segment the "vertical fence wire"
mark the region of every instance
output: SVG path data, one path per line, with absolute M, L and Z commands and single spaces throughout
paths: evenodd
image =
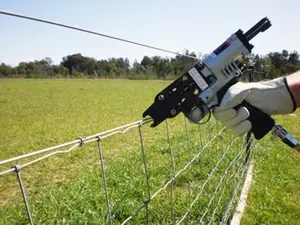
M 245 167 L 243 163 L 240 164 L 240 165 L 236 167 L 235 165 L 234 170 L 234 171 L 231 175 L 227 177 L 227 180 L 226 185 L 222 193 L 225 192 L 227 186 L 233 179 L 235 184 L 233 187 L 232 193 L 233 192 L 235 192 L 236 188 L 236 180 L 239 174 L 241 178 L 242 176 L 243 178 L 243 173 L 241 173 Z M 236 195 L 235 197 L 234 194 L 228 202 L 230 202 L 222 206 L 224 209 L 222 216 L 222 218 L 220 222 L 220 224 L 227 224 L 227 218 L 225 223 L 223 220 L 223 219 L 228 217 L 229 219 L 229 215 L 226 214 L 230 213 L 230 210 L 232 208 L 229 208 L 230 205 L 233 200 L 235 200 Z
M 15 165 L 14 167 L 16 174 L 18 182 L 22 195 L 26 210 L 27 215 L 30 225 L 34 225 L 32 215 L 30 209 L 29 202 L 28 202 L 25 190 L 22 179 L 21 178 L 20 169 L 19 165 Z
M 147 188 L 147 199 L 145 203 L 146 205 L 146 219 L 148 225 L 149 223 L 149 206 L 148 206 L 150 202 L 151 198 L 150 186 L 149 181 L 149 175 L 148 171 L 146 155 L 143 141 L 143 137 L 141 129 L 141 126 L 138 127 L 140 142 L 142 154 L 142 158 L 143 160 L 144 170 L 145 176 Z
M 235 184 L 232 191 L 232 196 L 231 198 L 225 206 L 225 209 L 222 217 L 220 223 L 220 225 L 226 225 L 230 217 L 230 212 L 233 206 L 233 204 L 236 199 L 237 194 L 241 185 L 242 179 L 245 175 L 246 171 L 248 170 L 250 165 L 250 159 L 246 157 L 250 157 L 251 150 L 253 147 L 253 142 L 251 138 L 252 137 L 250 133 L 248 133 L 246 137 L 247 142 L 246 145 L 246 149 L 249 145 L 250 146 L 247 150 L 245 154 L 245 158 L 244 160 L 237 169 L 234 169 L 234 173 L 227 178 L 228 180 L 232 180 L 233 177 L 234 183 Z M 241 141 L 240 145 L 243 150 L 244 146 Z M 237 177 L 240 173 L 240 179 L 237 179 Z
M 246 142 L 246 155 L 245 162 L 248 162 L 250 160 L 250 156 L 252 143 L 251 137 L 252 139 L 252 133 L 250 132 L 247 133 Z
M 231 147 L 233 144 L 237 139 L 234 139 L 228 146 L 224 152 L 222 154 L 220 158 L 217 162 L 213 168 L 209 173 L 206 180 L 205 181 L 199 188 L 199 191 L 197 195 L 194 199 L 190 205 L 190 206 L 183 216 L 181 218 L 176 224 L 179 224 L 184 221 L 186 217 L 192 209 L 195 203 L 198 201 L 202 194 L 204 189 L 208 183 L 212 178 L 213 174 L 214 175 L 220 164 L 226 155 L 229 151 Z M 199 209 L 199 213 L 200 215 L 200 211 Z
M 187 146 L 189 158 L 190 161 L 192 159 L 191 150 L 191 143 L 188 132 L 187 122 L 187 118 L 185 117 L 184 116 L 185 128 L 185 133 Z M 191 183 L 189 178 L 188 180 L 188 191 L 189 203 L 190 205 L 192 201 L 191 197 L 192 193 L 192 188 Z M 186 220 L 187 224 L 189 224 L 189 213 Z
M 199 144 L 200 142 L 199 147 L 202 148 L 203 146 L 202 134 L 201 130 L 202 132 L 201 127 L 199 124 L 198 126 L 199 140 Z
M 217 205 L 214 210 L 212 214 L 208 224 L 209 224 L 209 225 L 213 223 L 214 219 L 214 217 L 219 207 L 220 205 L 221 207 L 221 202 L 225 193 L 227 187 L 229 182 L 230 182 L 232 177 L 236 175 L 239 170 L 237 169 L 236 168 L 237 164 L 234 164 L 232 168 L 233 174 L 230 174 L 232 175 L 226 177 L 226 179 L 222 188 L 222 190 L 217 202 Z M 242 166 L 241 164 L 240 166 Z
M 102 178 L 104 186 L 104 191 L 106 200 L 107 208 L 108 219 L 109 225 L 112 225 L 111 209 L 110 204 L 108 192 L 107 180 L 106 175 L 104 164 L 102 149 L 101 143 L 101 139 L 99 136 L 97 139 L 97 144 L 99 156 L 101 166 L 102 174 Z
M 170 155 L 171 171 L 172 169 L 171 173 L 172 179 L 170 187 L 171 191 L 170 200 L 171 198 L 171 216 L 172 224 L 175 224 L 174 206 L 174 184 L 175 166 L 174 157 L 172 149 L 171 141 L 170 137 L 170 133 L 169 129 L 168 120 L 166 120 L 166 128 L 167 134 L 168 146 Z
M 175 179 L 181 174 L 185 171 L 198 159 L 205 149 L 207 149 L 212 143 L 215 140 L 219 137 L 224 130 L 224 128 L 222 128 L 218 133 L 201 148 L 200 148 L 198 153 L 189 161 L 186 163 L 184 167 L 183 167 L 179 170 L 176 173 L 170 180 L 166 182 L 164 186 L 160 188 L 151 196 L 151 200 L 153 199 L 160 193 L 168 188 L 174 180 Z M 122 224 L 122 225 L 125 224 L 138 214 L 146 205 L 144 203 L 138 207 L 136 211 L 125 220 Z
M 238 170 L 235 170 L 236 164 L 237 161 L 241 159 L 244 154 L 241 154 L 245 151 L 244 150 L 243 148 L 239 148 L 241 149 L 235 157 L 229 164 L 219 179 L 217 186 L 216 186 L 213 194 L 208 204 L 207 204 L 205 212 L 203 213 L 201 218 L 200 219 L 200 224 L 202 224 L 205 216 L 208 212 L 209 208 L 211 205 L 213 201 L 217 195 L 217 192 L 221 186 L 222 183 L 224 179 L 225 178 L 225 181 L 226 184 L 228 181 L 228 175 L 226 178 L 225 177 L 225 175 L 227 175 L 230 168 L 232 167 L 233 173 L 236 174 Z M 224 184 L 223 183 L 224 190 L 225 192 L 225 189 L 226 185 Z M 241 164 L 240 167 L 243 167 L 243 164 Z M 223 193 L 223 190 L 222 191 Z
M 233 206 L 234 200 L 236 200 L 236 196 L 239 190 L 241 183 L 242 179 L 237 179 L 237 176 L 235 176 L 234 179 L 235 185 L 232 193 L 232 197 L 228 203 L 224 214 L 220 223 L 222 225 L 226 225 L 228 220 L 229 220 L 230 214 L 230 210 L 231 210 Z M 246 164 L 246 166 L 242 166 L 240 167 L 241 173 L 241 177 L 244 177 L 245 171 L 246 173 L 246 168 L 248 168 L 249 164 L 249 160 Z
M 247 153 L 245 161 L 247 163 L 249 161 L 250 157 L 252 143 L 251 136 L 252 138 L 252 133 L 250 132 L 247 133 L 246 142 L 246 155 Z M 253 82 L 254 69 L 254 65 L 251 70 L 250 72 L 249 70 L 248 76 L 244 76 L 248 78 L 248 82 Z
M 208 128 L 209 132 L 208 130 L 209 134 L 209 139 L 213 138 L 212 137 L 212 127 L 210 122 L 207 124 Z
M 242 147 L 236 156 L 231 161 L 220 178 L 218 183 L 212 196 L 206 208 L 206 209 L 201 218 L 200 223 L 203 223 L 203 220 L 209 208 L 212 203 L 212 202 L 217 195 L 217 192 L 219 188 L 220 188 L 223 181 L 224 180 L 223 189 L 222 187 L 221 193 L 219 197 L 217 205 L 214 210 L 210 220 L 209 223 L 210 224 L 213 222 L 214 216 L 222 199 L 226 189 L 228 182 L 232 179 L 229 179 L 233 176 L 236 176 L 236 173 L 237 175 L 239 170 L 240 169 L 236 170 L 237 162 L 242 159 L 245 154 L 243 154 L 244 152 L 244 148 Z M 227 175 L 230 168 L 232 168 L 233 173 L 229 176 L 224 177 Z M 244 167 L 244 165 L 242 162 L 239 167 Z

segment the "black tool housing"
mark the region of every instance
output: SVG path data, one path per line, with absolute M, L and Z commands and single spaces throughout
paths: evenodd
M 143 113 L 143 117 L 149 116 L 152 117 L 153 121 L 152 127 L 155 127 L 167 118 L 172 118 L 176 116 L 182 112 L 187 116 L 195 106 L 203 104 L 198 96 L 202 90 L 198 86 L 188 72 L 186 72 L 155 96 L 154 103 Z M 203 76 L 207 84 L 210 85 L 217 79 L 212 75 L 205 77 Z M 193 67 L 201 74 L 201 70 L 203 69 L 204 65 L 199 63 Z

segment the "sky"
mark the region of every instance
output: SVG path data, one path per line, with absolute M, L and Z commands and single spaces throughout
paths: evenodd
M 250 1 L 236 0 L 219 1 L 207 0 L 150 0 L 146 1 L 138 0 L 109 0 L 105 1 L 99 0 L 42 0 L 0 0 L 0 11 L 7 11 L 62 23 L 87 29 L 171 50 L 181 52 L 185 49 L 204 54 L 210 53 L 233 33 L 240 29 L 246 31 L 263 17 L 267 17 L 271 20 L 272 26 L 269 30 L 255 37 L 251 42 L 255 46 L 253 52 L 259 54 L 265 54 L 285 49 L 289 51 L 300 51 L 300 0 L 254 0 Z M 76 31 L 3 15 L 0 15 L 0 62 L 14 66 L 23 61 L 39 60 L 49 56 L 55 64 L 59 64 L 63 56 L 77 53 L 98 59 L 105 59 L 113 57 L 126 57 L 132 62 L 136 60 L 140 61 L 144 55 L 153 56 L 172 57 L 173 55 L 120 42 Z

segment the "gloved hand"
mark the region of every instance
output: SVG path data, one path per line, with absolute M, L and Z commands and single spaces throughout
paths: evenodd
M 240 104 L 245 100 L 250 104 L 270 115 L 281 114 L 287 114 L 293 112 L 296 108 L 296 104 L 287 84 L 285 76 L 273 80 L 255 83 L 242 83 L 240 82 L 230 87 L 224 96 L 219 106 L 213 109 L 213 114 L 217 120 L 221 121 L 225 127 L 229 128 L 237 135 L 241 135 L 251 130 L 251 122 L 247 119 L 250 114 L 246 107 L 240 107 L 237 111 L 233 108 Z M 197 113 L 192 112 L 189 118 L 195 122 L 193 115 Z

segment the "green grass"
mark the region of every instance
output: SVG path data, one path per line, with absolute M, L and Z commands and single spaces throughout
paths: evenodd
M 103 131 L 123 124 L 141 119 L 141 113 L 152 103 L 154 95 L 168 84 L 154 81 L 98 80 L 0 80 L 0 108 L 1 116 L 0 125 L 2 129 L 0 136 L 0 160 L 72 140 L 79 136 L 85 136 Z M 69 154 L 56 156 L 24 169 L 21 173 L 28 194 L 35 224 L 104 224 L 107 220 L 107 211 L 96 143 L 90 143 Z M 255 164 L 255 182 L 251 189 L 249 206 L 243 224 L 277 224 L 288 219 L 288 224 L 297 224 L 299 207 L 299 179 L 297 175 L 299 156 L 276 140 L 269 138 L 259 142 L 254 152 Z M 105 168 L 108 178 L 108 189 L 112 207 L 113 223 L 118 224 L 137 209 L 147 197 L 145 178 L 137 129 L 134 129 L 128 133 L 104 140 L 102 144 L 105 161 Z M 225 133 L 204 152 L 199 159 L 194 162 L 193 166 L 176 179 L 174 185 L 174 216 L 177 220 L 183 215 L 191 201 L 197 194 L 207 175 L 224 151 L 227 144 L 234 137 L 229 133 Z M 169 180 L 171 174 L 170 157 L 164 124 L 154 129 L 146 125 L 143 129 L 145 148 L 147 156 L 151 194 Z M 188 131 L 191 139 L 190 156 L 184 132 L 183 117 L 179 116 L 169 121 L 176 170 L 181 168 L 217 130 L 215 121 L 212 128 L 207 124 L 200 127 L 188 123 Z M 15 175 L 0 177 L 0 224 L 27 224 L 26 216 Z M 215 175 L 206 187 L 201 198 L 192 209 L 189 219 L 192 224 L 199 222 L 199 217 L 204 211 L 220 177 L 224 170 L 239 150 L 240 145 L 236 144 L 225 157 Z M 150 213 L 149 218 L 151 224 L 171 224 L 170 199 L 170 188 L 167 188 L 153 200 L 149 206 Z M 234 179 L 225 179 L 218 193 L 220 195 L 222 187 L 226 187 L 224 196 L 217 210 L 214 221 L 217 223 L 232 194 L 231 188 L 235 181 Z M 299 117 L 288 116 L 282 123 L 291 127 L 291 131 L 300 136 L 299 130 L 290 124 L 296 121 L 299 125 Z M 131 224 L 145 224 L 145 210 L 143 210 L 133 219 Z M 212 202 L 211 209 L 216 207 L 218 198 Z M 228 172 L 232 173 L 238 169 L 234 165 Z M 210 210 L 205 221 L 212 215 Z
M 1 150 L 0 153 L 0 160 L 4 159 L 72 140 L 79 136 L 85 136 L 141 119 L 141 114 L 153 100 L 153 96 L 162 88 L 167 84 L 160 82 L 136 82 L 112 80 L 108 81 L 88 80 L 1 80 L 0 87 L 0 107 L 1 117 L 0 124 L 1 128 L 0 141 Z M 42 179 L 48 180 L 48 175 L 51 176 L 52 172 L 58 167 L 64 166 L 67 169 L 53 179 L 64 180 L 70 176 L 70 172 L 75 174 L 81 170 L 81 166 L 74 165 L 69 169 L 67 165 L 75 160 L 78 154 L 88 160 L 89 154 L 76 152 L 75 155 L 71 155 L 67 160 L 58 158 L 54 164 L 48 164 L 46 172 L 42 174 L 33 174 L 38 177 L 38 185 Z M 109 142 L 110 151 L 117 151 L 120 147 L 125 148 L 131 147 L 135 143 L 127 142 L 125 137 L 115 143 L 112 138 Z M 156 129 L 154 136 L 159 134 L 160 130 Z M 32 172 L 37 168 L 33 167 Z

